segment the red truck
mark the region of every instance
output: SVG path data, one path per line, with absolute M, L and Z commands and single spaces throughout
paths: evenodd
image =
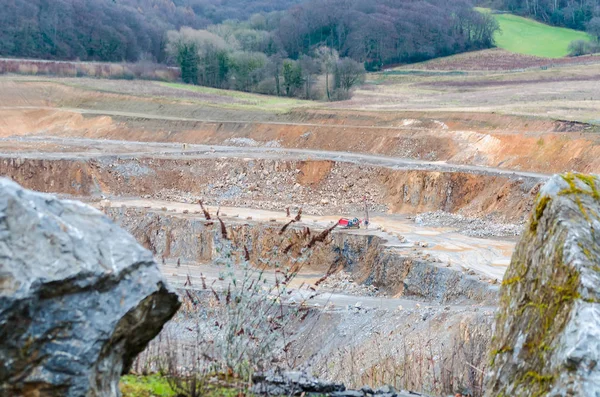
M 342 218 L 338 221 L 338 225 L 345 228 L 356 228 L 356 229 L 360 228 L 360 224 L 361 222 L 358 218 L 350 219 L 346 218 Z

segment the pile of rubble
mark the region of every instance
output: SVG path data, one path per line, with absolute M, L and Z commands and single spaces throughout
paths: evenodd
M 301 183 L 303 175 L 300 168 L 286 167 L 276 163 L 250 164 L 217 164 L 213 167 L 225 171 L 211 175 L 210 183 L 205 185 L 200 192 L 194 194 L 175 189 L 163 189 L 146 198 L 193 203 L 202 198 L 207 204 L 237 207 L 250 207 L 260 209 L 280 211 L 288 206 L 302 203 L 304 213 L 319 216 L 333 213 L 331 212 L 358 215 L 364 213 L 363 195 L 369 204 L 369 208 L 372 213 L 388 213 L 388 206 L 381 203 L 385 194 L 382 185 L 377 183 L 371 175 L 377 172 L 371 167 L 365 167 L 358 172 L 354 169 L 343 165 L 333 164 L 325 179 L 310 183 L 306 181 Z
M 397 391 L 391 386 L 383 386 L 375 390 L 368 386 L 364 386 L 358 390 L 347 390 L 343 384 L 323 381 L 300 371 L 269 371 L 270 372 L 255 374 L 252 379 L 254 384 L 252 392 L 257 395 L 280 396 L 316 396 L 343 397 L 393 397 L 424 396 L 418 393 Z
M 266 142 L 259 142 L 250 138 L 237 137 L 233 138 L 229 138 L 222 143 L 233 146 L 246 147 L 256 147 L 260 146 L 270 148 L 278 148 L 282 147 L 282 146 L 279 140 L 273 140 Z
M 350 273 L 343 271 L 341 271 L 332 275 L 323 282 L 320 286 L 321 289 L 337 293 L 342 293 L 350 295 L 363 296 L 376 296 L 379 292 L 378 288 L 372 285 L 365 285 L 356 283 Z
M 447 227 L 456 229 L 459 233 L 473 237 L 509 237 L 521 235 L 523 228 L 523 224 L 514 224 L 497 222 L 490 219 L 484 219 L 468 217 L 458 214 L 453 214 L 441 211 L 418 214 L 414 219 L 415 223 L 421 226 L 436 227 Z

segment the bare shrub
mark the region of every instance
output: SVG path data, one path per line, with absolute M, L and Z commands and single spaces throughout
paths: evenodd
M 269 263 L 259 268 L 250 264 L 248 254 L 239 255 L 233 251 L 231 241 L 222 238 L 218 247 L 220 254 L 217 264 L 223 267 L 216 280 L 208 284 L 205 278 L 195 282 L 188 276 L 184 289 L 180 290 L 184 304 L 177 315 L 167 328 L 136 360 L 132 369 L 136 373 L 147 373 L 160 372 L 166 376 L 173 390 L 185 396 L 199 396 L 205 394 L 218 383 L 236 384 L 241 388 L 248 386 L 253 373 L 273 368 L 293 369 L 296 364 L 290 348 L 294 331 L 309 315 L 308 303 L 315 295 L 314 288 L 304 284 L 292 288 L 292 283 L 306 261 L 311 249 L 305 249 L 303 253 L 295 258 L 291 266 Z M 241 258 L 240 263 L 236 263 L 236 258 Z
M 153 64 L 146 61 L 138 63 L 95 63 L 68 61 L 53 61 L 18 59 L 0 59 L 0 74 L 10 73 L 28 75 L 48 75 L 62 77 L 96 77 L 116 79 L 142 79 L 166 81 L 178 81 L 180 73 L 177 68 L 168 67 L 164 65 Z
M 379 344 L 375 347 L 377 358 L 377 363 L 361 373 L 355 372 L 355 379 L 351 382 L 356 386 L 367 384 L 374 386 L 382 384 L 390 384 L 399 389 L 414 390 L 434 395 L 452 395 L 456 394 L 480 397 L 484 395 L 483 385 L 485 373 L 487 369 L 487 349 L 491 336 L 489 327 L 476 325 L 472 326 L 463 325 L 454 336 L 449 345 L 435 342 L 434 337 L 427 338 L 420 334 L 414 337 L 405 337 L 392 349 L 386 348 Z M 351 352 L 350 357 L 354 356 L 357 352 Z

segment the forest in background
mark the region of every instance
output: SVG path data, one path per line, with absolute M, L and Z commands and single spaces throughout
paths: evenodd
M 91 0 L 0 0 L 0 56 L 46 59 L 118 62 L 124 61 L 133 62 L 143 59 L 164 62 L 166 31 L 186 26 L 198 29 L 230 19 L 244 20 L 256 13 L 284 10 L 302 0 Z
M 375 0 L 367 4 L 358 0 L 310 0 L 283 12 L 256 14 L 246 21 L 226 21 L 203 30 L 196 30 L 187 27 L 167 32 L 167 60 L 180 66 L 183 80 L 188 83 L 276 95 L 294 96 L 309 99 L 325 98 L 331 100 L 348 98 L 352 87 L 363 80 L 365 69 L 371 71 L 381 70 L 386 65 L 424 60 L 470 50 L 491 47 L 497 23 L 492 16 L 475 11 L 470 3 L 461 1 L 449 2 L 439 0 L 421 1 L 391 0 Z
M 299 4 L 301 0 L 6 0 L 0 0 L 0 56 L 48 59 L 117 62 L 145 59 L 161 63 L 166 61 L 167 31 L 186 27 L 201 29 L 228 21 L 242 23 L 255 51 L 278 52 L 285 51 L 288 58 L 298 59 L 324 44 L 333 48 L 343 57 L 350 57 L 356 61 L 380 64 L 417 61 L 492 46 L 492 38 L 484 17 L 474 11 L 467 0 L 374 0 L 369 2 L 354 0 L 313 0 Z
M 488 14 L 477 12 L 468 0 L 305 0 L 170 0 L 0 0 L 4 10 L 0 17 L 0 56 L 5 57 L 114 62 L 148 61 L 180 67 L 182 79 L 187 83 L 268 94 L 332 100 L 349 98 L 352 88 L 363 80 L 365 71 L 378 71 L 388 65 L 421 61 L 468 51 L 492 47 L 494 32 L 499 28 L 496 20 Z

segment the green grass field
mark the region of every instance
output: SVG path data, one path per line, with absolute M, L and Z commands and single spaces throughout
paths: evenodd
M 518 53 L 548 58 L 559 58 L 568 55 L 568 44 L 575 40 L 588 40 L 591 38 L 584 32 L 564 28 L 554 27 L 529 19 L 510 14 L 493 14 L 499 24 L 502 32 L 497 32 L 495 38 L 497 46 L 508 51 Z M 482 12 L 489 12 L 490 10 L 479 8 L 477 9 Z
M 227 103 L 227 101 L 219 101 L 219 107 L 246 110 L 257 110 L 268 111 L 278 113 L 285 113 L 297 107 L 314 104 L 314 102 L 300 99 L 257 94 L 231 90 L 218 89 L 209 87 L 186 84 L 174 83 L 158 83 L 161 85 L 171 88 L 193 91 L 210 95 L 217 97 L 230 98 L 238 102 Z

